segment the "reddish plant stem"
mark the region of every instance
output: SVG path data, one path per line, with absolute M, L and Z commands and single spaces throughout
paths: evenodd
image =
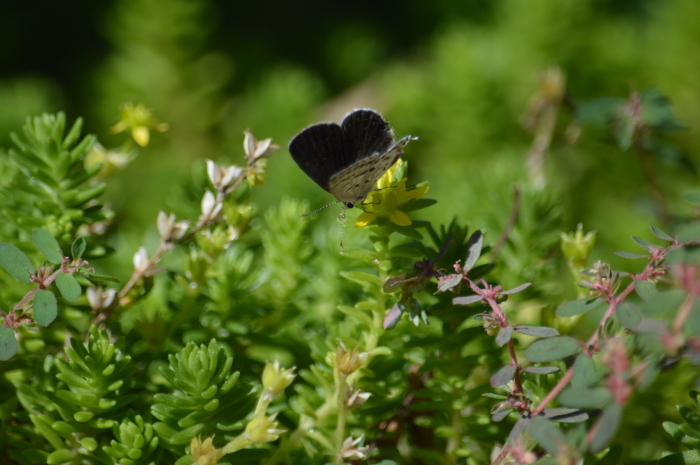
M 513 342 L 511 338 L 507 343 L 510 356 L 511 364 L 517 368 L 514 374 L 515 390 L 516 393 L 523 393 L 524 391 L 520 375 L 521 368 L 518 361 Z M 499 307 L 497 302 L 492 298 L 488 298 L 487 300 L 500 324 L 503 329 L 509 326 L 507 318 L 504 312 Z
M 690 314 L 694 305 L 695 300 L 697 296 L 690 292 L 682 305 L 674 321 L 673 325 L 672 330 L 674 334 L 680 334 L 686 321 Z
M 635 276 L 632 282 L 618 297 L 613 299 L 610 304 L 598 327 L 594 333 L 585 344 L 585 348 L 590 348 L 597 343 L 604 325 L 614 314 L 618 305 L 634 290 Z M 535 416 L 542 412 L 551 401 L 559 394 L 572 378 L 573 374 L 573 366 L 569 368 L 564 376 L 550 392 L 538 405 L 532 412 L 532 416 Z
M 633 281 L 622 293 L 611 301 L 609 306 L 598 327 L 594 333 L 589 339 L 586 344 L 587 348 L 596 344 L 600 336 L 601 331 L 607 320 L 613 316 L 617 307 L 635 288 L 634 284 L 637 279 L 643 277 L 644 273 L 639 276 L 633 276 Z M 545 397 L 530 414 L 533 417 L 537 416 L 545 409 L 548 404 L 552 402 L 567 385 L 571 380 L 573 376 L 573 366 L 571 366 L 564 375 L 551 391 Z M 503 461 L 512 448 L 510 444 L 507 444 L 493 463 L 498 464 Z
M 28 304 L 29 301 L 31 301 L 39 290 L 48 288 L 50 285 L 56 278 L 60 273 L 73 272 L 77 271 L 79 269 L 76 267 L 61 267 L 54 272 L 49 276 L 42 280 L 41 283 L 29 291 L 12 309 L 16 311 L 21 309 Z
M 586 343 L 586 347 L 588 348 L 595 345 L 598 341 L 602 330 L 607 321 L 614 315 L 618 306 L 635 288 L 635 283 L 638 278 L 637 276 L 633 276 L 633 280 L 624 291 L 615 298 L 610 299 L 610 304 L 599 324 L 598 328 Z

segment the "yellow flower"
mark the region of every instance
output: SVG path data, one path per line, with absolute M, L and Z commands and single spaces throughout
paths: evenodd
M 400 206 L 421 198 L 427 193 L 429 186 L 425 186 L 417 189 L 406 190 L 406 178 L 402 179 L 393 185 L 394 173 L 399 166 L 400 161 L 396 161 L 398 162 L 391 168 L 379 179 L 375 185 L 376 191 L 371 192 L 371 199 L 363 204 L 365 210 L 357 219 L 355 225 L 361 227 L 368 225 L 379 216 L 386 216 L 394 223 L 400 226 L 410 226 L 412 222 L 407 214 L 399 209 Z
M 200 437 L 197 437 L 192 439 L 190 447 L 190 453 L 195 465 L 213 465 L 217 463 L 219 458 L 223 457 L 223 454 L 221 450 L 214 448 L 211 436 L 202 441 Z
M 273 363 L 267 362 L 263 371 L 262 380 L 265 391 L 271 399 L 275 397 L 291 384 L 296 376 L 293 372 L 295 367 L 284 369 L 280 367 L 278 359 Z
M 165 123 L 158 123 L 147 108 L 142 103 L 135 106 L 131 103 L 126 103 L 121 108 L 120 113 L 119 122 L 109 130 L 113 135 L 124 131 L 130 128 L 133 139 L 141 146 L 144 147 L 148 145 L 150 137 L 150 129 L 160 132 L 166 131 L 169 126 Z
M 337 347 L 336 356 L 336 365 L 341 373 L 346 376 L 350 375 L 366 364 L 370 353 L 364 352 L 360 352 L 353 350 L 348 350 L 341 341 Z
M 249 441 L 256 444 L 261 444 L 277 440 L 281 434 L 285 432 L 286 430 L 278 428 L 278 422 L 275 420 L 276 414 L 271 415 L 273 416 L 267 417 L 263 415 L 258 415 L 252 418 L 246 426 L 245 431 L 245 438 Z

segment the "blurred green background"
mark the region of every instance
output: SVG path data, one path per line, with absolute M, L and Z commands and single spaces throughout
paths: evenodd
M 313 208 L 333 201 L 296 167 L 285 149 L 290 138 L 303 127 L 321 120 L 339 120 L 351 109 L 365 106 L 382 111 L 400 136 L 411 134 L 421 138 L 407 148 L 405 157 L 410 163 L 409 182 L 429 181 L 438 206 L 421 213 L 423 218 L 443 224 L 456 215 L 494 240 L 509 217 L 514 185 L 527 183 L 525 156 L 534 137 L 521 124 L 542 72 L 556 65 L 564 72 L 571 101 L 610 97 L 626 99 L 631 92 L 655 87 L 670 98 L 678 120 L 690 129 L 673 136 L 672 142 L 690 161 L 698 158 L 700 118 L 700 3 L 695 0 L 640 0 L 436 1 L 412 0 L 332 2 L 314 1 L 114 0 L 99 2 L 74 0 L 65 2 L 3 2 L 0 6 L 0 146 L 10 146 L 8 134 L 19 129 L 26 116 L 44 111 L 66 110 L 70 120 L 82 115 L 87 132 L 95 133 L 107 148 L 121 144 L 125 136 L 108 134 L 123 102 L 144 103 L 158 120 L 170 124 L 169 131 L 152 135 L 151 144 L 111 183 L 108 199 L 119 215 L 122 231 L 153 226 L 158 209 L 177 209 L 178 186 L 190 180 L 193 163 L 209 159 L 242 163 L 242 131 L 248 126 L 258 138 L 272 137 L 282 148 L 270 161 L 267 185 L 255 191 L 260 206 L 276 205 L 284 195 L 310 200 Z M 566 130 L 573 116 L 561 111 L 546 167 L 548 175 L 545 188 L 562 212 L 555 227 L 569 232 L 581 221 L 586 230 L 599 230 L 594 258 L 616 261 L 610 251 L 630 247 L 629 235 L 651 239 L 647 225 L 669 226 L 656 217 L 637 154 L 617 149 L 605 132 L 583 126 L 575 144 Z M 671 214 L 679 218 L 689 213 L 680 196 L 698 182 L 689 166 L 657 159 L 654 168 Z M 339 210 L 331 208 L 321 214 L 323 221 L 335 222 Z

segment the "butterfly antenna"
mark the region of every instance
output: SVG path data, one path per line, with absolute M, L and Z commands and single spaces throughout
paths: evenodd
M 311 212 L 304 214 L 300 215 L 303 217 L 308 216 L 312 214 L 316 213 L 328 207 L 337 203 L 339 203 L 339 201 L 336 201 L 324 206 L 317 209 Z
M 347 207 L 345 206 L 344 206 L 340 215 L 339 219 L 341 223 L 340 238 L 340 247 L 341 251 L 344 251 L 343 242 L 343 233 L 345 225 Z

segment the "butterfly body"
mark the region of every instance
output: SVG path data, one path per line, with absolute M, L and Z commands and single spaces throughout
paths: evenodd
M 304 172 L 321 187 L 332 194 L 348 208 L 365 199 L 378 179 L 390 168 L 403 153 L 403 147 L 415 137 L 407 136 L 395 142 L 393 131 L 388 123 L 375 110 L 365 109 L 357 109 L 346 115 L 340 125 L 333 123 L 320 123 L 309 126 L 294 137 L 289 145 L 289 151 L 295 161 Z

